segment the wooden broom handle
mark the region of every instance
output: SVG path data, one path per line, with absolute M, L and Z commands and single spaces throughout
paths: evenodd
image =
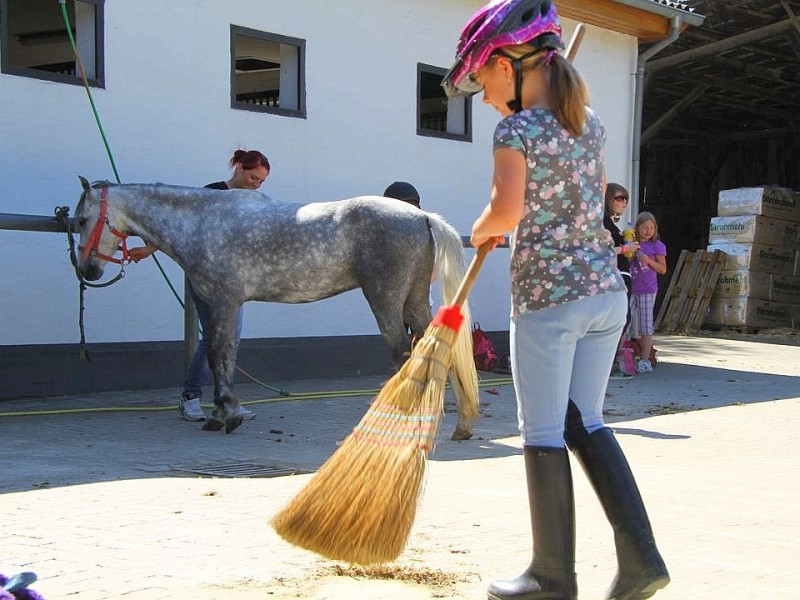
M 573 62 L 581 43 L 585 33 L 585 26 L 583 23 L 579 23 L 574 31 L 571 39 L 565 53 L 565 57 L 571 62 Z
M 474 283 L 478 273 L 482 266 L 485 259 L 491 248 L 491 239 L 478 247 L 477 251 L 470 264 L 451 304 L 459 307 L 463 305 Z

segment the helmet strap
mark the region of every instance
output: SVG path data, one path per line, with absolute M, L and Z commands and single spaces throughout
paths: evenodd
M 528 58 L 540 52 L 541 48 L 538 48 L 521 57 L 517 58 L 511 58 L 504 54 L 508 58 L 510 58 L 512 67 L 515 73 L 515 99 L 506 103 L 511 112 L 518 113 L 523 109 L 521 100 L 522 86 L 522 62 Z
M 507 107 L 514 113 L 519 113 L 522 109 L 521 99 L 522 77 L 522 67 L 521 69 L 522 59 L 512 59 L 511 63 L 514 70 L 515 98 L 514 100 L 507 102 Z

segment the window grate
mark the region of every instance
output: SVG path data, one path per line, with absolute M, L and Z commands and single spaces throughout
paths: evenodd
M 172 467 L 171 471 L 176 474 L 181 475 L 191 474 L 214 478 L 269 478 L 310 473 L 312 471 L 244 462 L 234 462 L 230 463 L 200 466 L 192 466 Z

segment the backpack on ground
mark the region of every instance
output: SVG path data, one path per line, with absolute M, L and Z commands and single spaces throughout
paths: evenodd
M 635 373 L 635 364 L 633 347 L 626 345 L 618 349 L 615 359 L 615 365 L 617 370 L 625 376 L 633 376 Z
M 623 346 L 631 348 L 634 355 L 634 359 L 636 363 L 641 359 L 646 357 L 641 356 L 641 346 L 639 340 L 634 338 L 625 342 Z M 650 352 L 647 358 L 654 369 L 657 365 L 657 359 L 656 355 L 657 351 L 654 346 L 651 346 Z
M 475 322 L 473 328 L 472 334 L 473 346 L 473 352 L 476 369 L 480 371 L 486 371 L 491 372 L 497 363 L 498 359 L 493 342 L 491 340 L 481 328 L 479 323 Z

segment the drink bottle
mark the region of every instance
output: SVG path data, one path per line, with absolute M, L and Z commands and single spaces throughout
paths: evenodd
M 636 240 L 635 230 L 630 222 L 628 222 L 627 227 L 623 231 L 623 243 L 627 244 Z M 633 250 L 629 250 L 623 254 L 629 259 L 633 257 L 635 252 Z

